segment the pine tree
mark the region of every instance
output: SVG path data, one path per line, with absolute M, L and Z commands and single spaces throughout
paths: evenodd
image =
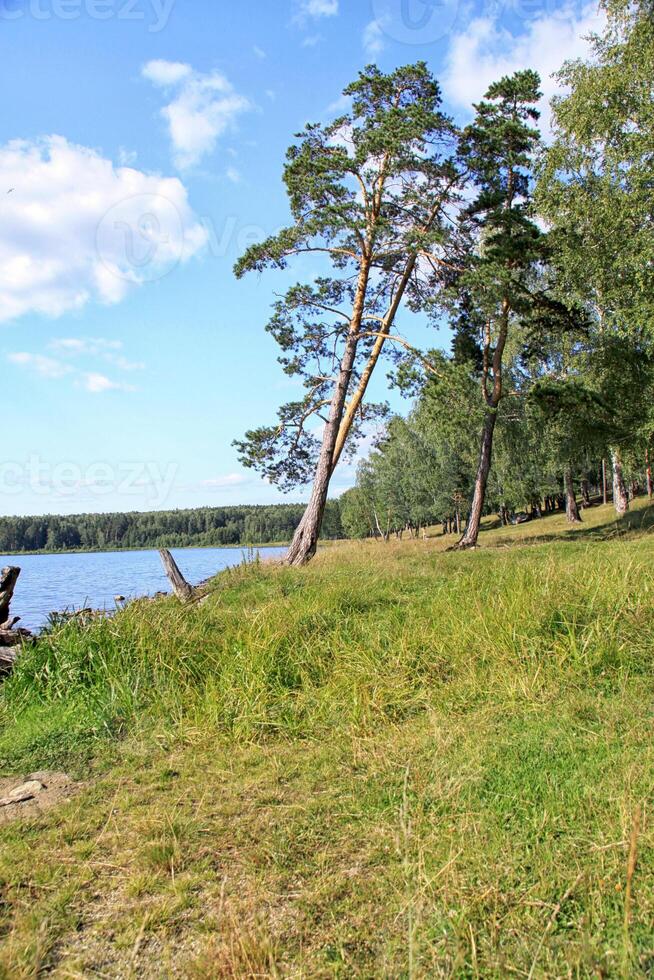
M 467 528 L 458 545 L 462 548 L 474 547 L 477 541 L 491 466 L 494 433 L 501 401 L 504 395 L 503 360 L 512 321 L 529 300 L 528 281 L 542 250 L 542 236 L 531 215 L 531 174 L 534 154 L 539 144 L 539 132 L 533 125 L 539 115 L 535 105 L 540 97 L 538 74 L 527 69 L 504 78 L 490 86 L 484 100 L 477 105 L 474 122 L 462 133 L 459 160 L 474 182 L 477 197 L 462 215 L 459 231 L 462 240 L 467 241 L 467 256 L 452 288 L 455 310 L 469 314 L 465 322 L 481 324 L 481 392 L 484 408 L 481 443 L 473 496 Z
M 282 349 L 281 361 L 286 374 L 302 378 L 304 397 L 282 407 L 276 424 L 248 432 L 237 445 L 244 465 L 254 467 L 285 489 L 314 477 L 310 501 L 287 556 L 288 564 L 304 565 L 315 553 L 331 476 L 344 450 L 360 430 L 368 384 L 393 329 L 396 314 L 403 301 L 416 302 L 421 283 L 421 255 L 428 253 L 436 263 L 447 237 L 446 210 L 459 178 L 451 157 L 455 134 L 451 121 L 442 113 L 440 89 L 423 62 L 384 74 L 370 65 L 344 93 L 352 102 L 351 111 L 327 126 L 310 125 L 288 152 L 284 175 L 293 221 L 283 232 L 250 249 L 236 266 L 237 275 L 270 267 L 284 268 L 291 256 L 320 252 L 331 265 L 332 274 L 307 285 L 293 286 L 278 305 L 268 328 Z M 320 437 L 311 428 L 317 417 L 324 424 Z

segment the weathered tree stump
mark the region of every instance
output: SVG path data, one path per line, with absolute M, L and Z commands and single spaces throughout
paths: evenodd
M 10 566 L 3 569 L 0 573 L 0 625 L 0 630 L 8 622 L 10 613 L 10 607 L 17 580 L 20 574 L 20 568 L 14 566 Z
M 166 549 L 160 549 L 159 552 L 164 568 L 166 574 L 173 588 L 174 593 L 181 601 L 186 602 L 190 601 L 193 597 L 193 589 L 185 579 L 170 552 Z
M 5 676 L 10 673 L 21 650 L 23 642 L 30 639 L 32 635 L 28 629 L 15 628 L 20 618 L 19 616 L 10 617 L 10 606 L 18 577 L 20 573 L 20 568 L 11 566 L 0 571 L 0 676 Z

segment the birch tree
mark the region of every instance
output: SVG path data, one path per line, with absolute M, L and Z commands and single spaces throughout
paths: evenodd
M 609 363 L 616 339 L 622 344 L 631 338 L 637 351 L 645 338 L 651 346 L 654 341 L 654 227 L 651 202 L 654 177 L 654 8 L 650 0 L 606 0 L 602 4 L 608 16 L 605 32 L 592 38 L 592 59 L 565 63 L 558 77 L 569 93 L 553 102 L 555 139 L 544 159 L 537 195 L 539 209 L 558 233 L 561 261 L 571 287 L 592 306 L 598 326 L 597 362 Z M 613 470 L 614 502 L 617 513 L 622 515 L 629 506 L 623 476 L 624 442 L 616 441 L 608 448 Z M 651 401 L 651 391 L 641 391 L 641 422 Z M 649 442 L 643 452 L 643 463 L 649 467 Z M 609 390 L 613 382 L 607 374 L 602 387 Z

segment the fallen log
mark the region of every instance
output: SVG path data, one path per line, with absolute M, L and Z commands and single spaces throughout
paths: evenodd
M 175 595 L 183 602 L 189 602 L 193 597 L 193 589 L 190 584 L 186 581 L 170 552 L 166 549 L 160 549 L 159 552 L 164 568 L 166 574 L 172 586 Z

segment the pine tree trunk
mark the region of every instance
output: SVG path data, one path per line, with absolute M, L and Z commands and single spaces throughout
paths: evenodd
M 492 458 L 492 450 L 493 436 L 497 418 L 497 412 L 493 410 L 488 410 L 485 416 L 482 434 L 480 455 L 475 484 L 474 494 L 466 530 L 457 547 L 462 549 L 475 547 L 477 542 Z
M 476 547 L 484 507 L 488 478 L 491 466 L 493 439 L 497 418 L 497 413 L 503 392 L 503 356 L 508 335 L 511 306 L 509 298 L 505 295 L 502 301 L 497 341 L 494 350 L 492 345 L 491 320 L 487 321 L 484 332 L 482 383 L 482 391 L 485 402 L 485 411 L 478 467 L 472 504 L 466 530 L 456 546 L 459 550 Z M 492 389 L 488 391 L 488 383 L 492 370 Z
M 334 456 L 355 360 L 369 272 L 369 262 L 361 267 L 350 328 L 330 406 L 329 416 L 324 429 L 321 448 L 310 499 L 301 521 L 296 530 L 285 559 L 286 565 L 301 566 L 308 563 L 315 554 L 327 500 L 330 482 L 334 467 Z
M 569 523 L 583 523 L 577 505 L 571 469 L 568 465 L 564 472 L 564 480 L 566 504 L 566 516 Z
M 617 448 L 611 450 L 611 455 L 613 475 L 613 498 L 615 510 L 619 516 L 627 512 L 629 508 L 629 503 L 623 476 L 622 463 L 620 450 Z

